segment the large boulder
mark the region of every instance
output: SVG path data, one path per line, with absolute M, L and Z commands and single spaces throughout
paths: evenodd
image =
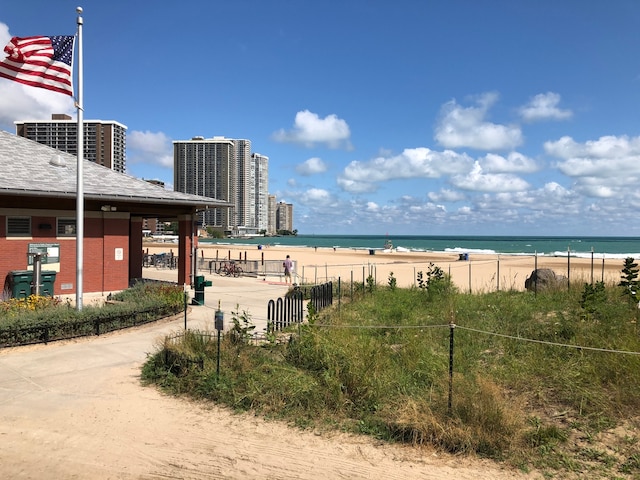
M 539 291 L 562 288 L 566 288 L 568 284 L 568 280 L 566 276 L 562 275 L 557 275 L 553 270 L 544 268 L 534 270 L 531 274 L 525 281 L 525 288 L 529 291 Z

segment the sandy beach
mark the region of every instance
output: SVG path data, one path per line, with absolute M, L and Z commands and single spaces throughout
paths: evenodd
M 292 247 L 266 245 L 261 248 L 238 245 L 199 243 L 197 256 L 207 265 L 210 260 L 233 260 L 239 262 L 257 262 L 261 265 L 268 264 L 275 265 L 276 269 L 266 275 L 282 278 L 280 266 L 287 254 L 294 260 L 294 283 L 322 283 L 326 281 L 363 282 L 371 275 L 379 285 L 386 285 L 391 275 L 395 278 L 399 287 L 417 286 L 418 273 L 422 271 L 424 279 L 432 263 L 451 276 L 454 283 L 461 291 L 477 293 L 501 290 L 524 290 L 526 280 L 536 268 L 548 268 L 568 278 L 571 284 L 580 284 L 600 281 L 616 284 L 620 281 L 623 259 L 598 256 L 591 258 L 541 256 L 527 255 L 503 255 L 479 254 L 471 255 L 468 260 L 460 260 L 458 254 L 431 252 L 384 252 L 376 249 L 373 254 L 367 249 Z M 170 244 L 144 243 L 143 247 L 149 253 L 168 253 L 178 249 Z
M 171 319 L 112 334 L 20 348 L 0 350 L 0 432 L 6 446 L 0 457 L 5 478 L 42 478 L 147 479 L 165 478 L 284 479 L 376 479 L 381 478 L 445 480 L 450 478 L 479 480 L 543 478 L 540 472 L 521 473 L 496 463 L 472 457 L 448 455 L 427 447 L 418 448 L 382 443 L 373 438 L 337 433 L 328 436 L 292 428 L 280 422 L 266 421 L 249 413 L 237 415 L 222 407 L 164 395 L 157 389 L 140 385 L 140 367 L 163 336 L 182 328 L 182 314 Z M 467 260 L 459 260 L 458 254 L 395 252 L 324 248 L 292 248 L 266 246 L 261 249 L 242 246 L 201 244 L 196 253 L 202 265 L 226 259 L 274 267 L 266 277 L 216 278 L 210 294 L 223 288 L 239 303 L 264 289 L 285 289 L 281 263 L 288 253 L 295 262 L 294 281 L 312 283 L 341 279 L 360 282 L 371 274 L 380 285 L 386 285 L 392 271 L 399 286 L 415 285 L 417 272 L 426 272 L 431 262 L 450 275 L 461 291 L 524 290 L 524 281 L 536 267 L 553 269 L 558 275 L 570 274 L 571 282 L 598 281 L 619 282 L 622 259 L 588 259 L 553 257 L 475 255 Z M 189 307 L 189 325 L 206 325 L 212 310 L 202 307 Z M 146 267 L 143 272 L 151 278 L 170 280 L 177 270 Z M 143 247 L 149 254 L 177 252 L 177 245 L 144 243 Z M 204 268 L 199 272 L 214 279 Z
M 4 441 L 0 456 L 3 478 L 128 480 L 175 479 L 294 479 L 298 480 L 331 479 L 351 479 L 498 480 L 543 478 L 538 472 L 524 473 L 495 462 L 464 455 L 450 455 L 427 446 L 416 447 L 382 442 L 375 438 L 338 432 L 324 433 L 291 427 L 283 422 L 265 420 L 251 413 L 236 414 L 229 409 L 208 403 L 173 397 L 140 382 L 140 368 L 162 339 L 185 328 L 187 318 L 181 314 L 157 322 L 99 336 L 0 350 L 0 436 Z M 279 267 L 288 252 L 298 264 L 297 269 L 315 273 L 321 266 L 331 276 L 344 269 L 344 275 L 367 268 L 383 269 L 385 265 L 407 267 L 397 274 L 410 283 L 413 267 L 425 267 L 424 259 L 415 262 L 410 258 L 377 255 L 369 257 L 368 252 L 303 249 L 288 250 L 273 248 L 246 250 L 247 261 L 265 261 Z M 224 291 L 223 308 L 227 313 L 235 304 L 245 306 L 253 299 L 263 300 L 287 291 L 279 272 L 269 278 L 206 276 L 214 280 L 206 299 L 213 304 Z M 189 328 L 211 328 L 213 308 L 189 305 L 186 311 Z M 219 248 L 200 249 L 202 258 L 245 257 L 245 250 L 240 248 L 231 251 L 225 247 L 225 253 Z M 171 280 L 177 270 L 146 267 L 143 272 L 148 279 Z M 171 245 L 145 245 L 152 253 L 171 252 Z M 443 269 L 450 257 L 442 258 Z

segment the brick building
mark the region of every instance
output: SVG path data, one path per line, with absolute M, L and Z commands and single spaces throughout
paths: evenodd
M 29 253 L 42 252 L 46 258 L 43 269 L 57 271 L 53 295 L 66 295 L 76 293 L 76 220 L 77 160 L 75 156 L 0 130 L 0 166 L 3 172 L 0 178 L 0 280 L 9 278 L 12 271 L 28 270 L 33 256 Z M 193 274 L 191 260 L 197 237 L 195 221 L 197 211 L 229 205 L 216 199 L 165 190 L 149 183 L 85 160 L 83 164 L 84 215 L 83 270 L 83 292 L 111 292 L 127 288 L 132 280 L 142 277 L 142 252 L 143 219 L 150 218 L 178 222 L 178 283 L 191 283 Z

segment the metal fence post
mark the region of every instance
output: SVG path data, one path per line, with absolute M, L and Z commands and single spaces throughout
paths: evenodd
M 454 334 L 455 326 L 454 322 L 449 324 L 450 328 L 449 363 L 449 381 L 448 404 L 448 413 L 451 417 L 452 413 L 452 407 L 453 385 L 453 374 L 454 352 Z
M 568 247 L 567 252 L 567 282 L 568 290 L 570 290 L 570 247 Z
M 352 268 L 351 273 L 351 280 L 350 295 L 350 299 L 353 303 L 354 293 L 354 273 Z
M 534 297 L 537 297 L 537 287 L 538 271 L 537 273 L 538 267 L 538 260 L 537 251 L 535 252 L 534 267 L 535 276 L 534 283 Z
M 187 330 L 187 308 L 188 299 L 187 284 L 184 284 L 184 295 L 183 293 L 184 299 L 184 329 Z

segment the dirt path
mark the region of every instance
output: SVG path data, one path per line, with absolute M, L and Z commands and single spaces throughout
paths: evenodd
M 380 444 L 370 438 L 344 435 L 321 436 L 248 415 L 236 415 L 224 409 L 169 397 L 152 388 L 140 386 L 140 368 L 155 341 L 166 333 L 178 330 L 182 320 L 169 322 L 105 336 L 40 346 L 0 350 L 0 464 L 3 478 L 12 479 L 277 479 L 422 479 L 493 480 L 533 478 L 502 469 L 492 463 L 436 454 L 430 450 Z

